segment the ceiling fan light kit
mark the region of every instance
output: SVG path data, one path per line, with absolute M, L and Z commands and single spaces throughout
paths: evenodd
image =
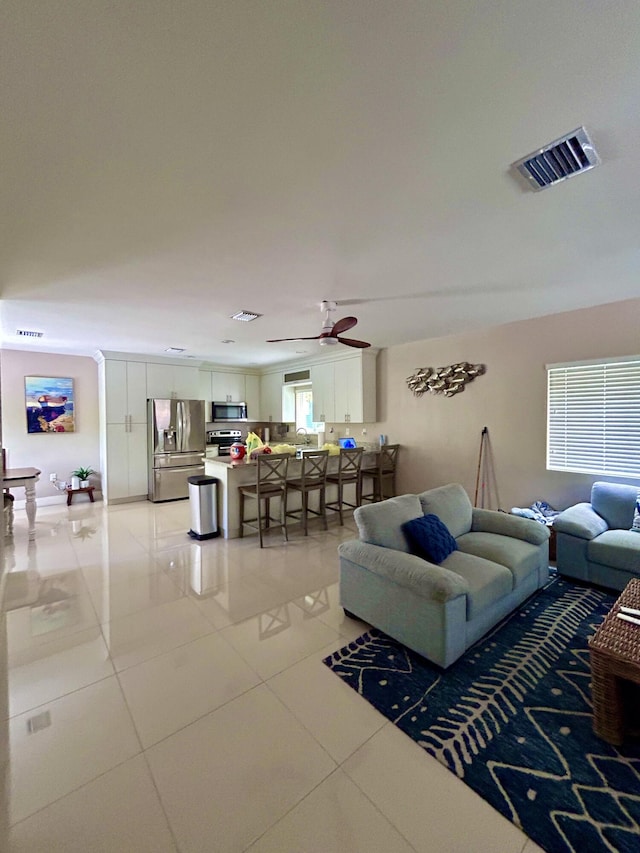
M 308 340 L 318 340 L 321 346 L 332 346 L 338 343 L 341 343 L 354 348 L 368 348 L 372 344 L 355 339 L 338 337 L 340 334 L 347 331 L 355 326 L 358 322 L 357 318 L 351 316 L 342 318 L 334 323 L 331 319 L 331 313 L 337 309 L 337 303 L 332 301 L 324 301 L 321 304 L 321 310 L 325 315 L 320 335 L 316 336 L 281 339 L 273 339 L 266 341 L 270 343 L 277 342 L 284 342 Z

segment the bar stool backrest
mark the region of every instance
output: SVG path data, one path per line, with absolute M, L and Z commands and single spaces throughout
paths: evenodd
M 273 491 L 274 487 L 280 488 L 284 491 L 286 487 L 286 483 L 290 454 L 285 453 L 281 454 L 259 454 L 257 457 L 257 488 L 258 494 L 266 487 L 269 491 Z
M 342 480 L 357 480 L 362 464 L 362 459 L 365 448 L 359 447 L 354 448 L 341 448 L 340 452 L 338 474 Z
M 387 473 L 395 472 L 397 464 L 398 456 L 400 445 L 398 444 L 381 445 L 378 461 L 379 470 L 383 473 Z
M 315 482 L 324 482 L 326 478 L 329 450 L 319 450 L 312 453 L 307 453 L 303 454 L 302 459 L 301 474 L 300 478 L 303 485 Z

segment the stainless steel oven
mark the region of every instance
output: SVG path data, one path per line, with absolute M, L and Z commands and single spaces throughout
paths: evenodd
M 241 431 L 232 429 L 222 429 L 218 430 L 212 430 L 207 433 L 207 447 L 218 446 L 218 456 L 230 456 L 230 449 L 232 444 L 241 441 Z

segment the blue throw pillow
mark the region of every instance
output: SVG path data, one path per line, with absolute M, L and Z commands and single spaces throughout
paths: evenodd
M 433 563 L 440 564 L 454 551 L 458 549 L 456 541 L 444 523 L 435 514 L 428 514 L 404 523 L 402 527 L 411 548 L 411 553 Z

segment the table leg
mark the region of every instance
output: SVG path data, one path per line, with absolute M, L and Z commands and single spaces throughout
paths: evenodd
M 592 653 L 591 657 L 593 712 L 593 730 L 596 735 L 612 745 L 622 745 L 624 738 L 624 712 L 620 680 L 614 675 L 607 671 L 606 663 Z
M 25 493 L 26 501 L 25 508 L 28 521 L 28 536 L 29 540 L 35 540 L 35 522 L 37 505 L 35 498 L 36 491 L 35 486 L 35 482 L 30 482 L 25 485 Z
M 92 489 L 88 491 L 90 502 L 94 503 L 94 498 L 93 491 Z

